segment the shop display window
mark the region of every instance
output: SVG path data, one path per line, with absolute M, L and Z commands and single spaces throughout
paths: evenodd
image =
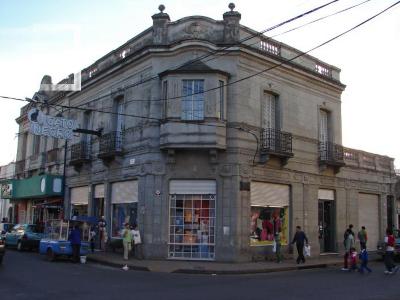
M 169 258 L 195 259 L 205 259 L 207 260 L 214 259 L 215 247 L 215 195 L 170 195 L 170 220 L 169 243 Z
M 72 206 L 72 216 L 87 216 L 88 214 L 88 206 L 89 205 L 85 204 L 80 205 L 74 204 Z
M 137 202 L 133 203 L 123 203 L 113 204 L 112 207 L 112 237 L 121 237 L 122 231 L 124 228 L 124 223 L 128 223 L 133 226 L 137 221 Z
M 272 245 L 274 240 L 274 236 L 276 233 L 280 233 L 281 242 L 283 245 L 288 244 L 288 207 L 269 207 L 251 206 L 251 218 L 250 241 L 250 246 L 259 246 Z

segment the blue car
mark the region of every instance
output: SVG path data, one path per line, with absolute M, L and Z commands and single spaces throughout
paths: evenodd
M 11 231 L 6 233 L 5 238 L 5 245 L 8 247 L 15 247 L 19 251 L 27 249 L 31 250 L 34 249 L 38 249 L 40 241 L 43 235 L 37 227 L 36 225 L 32 224 L 16 224 L 11 230 Z
M 46 223 L 45 236 L 40 240 L 39 251 L 40 254 L 45 255 L 48 261 L 54 261 L 58 258 L 62 257 L 71 258 L 72 256 L 72 248 L 71 243 L 68 239 L 70 231 L 72 227 L 72 223 L 76 225 L 76 221 L 71 221 L 53 220 Z M 89 226 L 84 223 L 81 224 L 82 239 L 80 251 L 80 256 L 85 256 L 88 254 L 90 246 L 89 237 Z

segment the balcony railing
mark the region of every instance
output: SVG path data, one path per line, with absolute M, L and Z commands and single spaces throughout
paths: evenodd
M 26 160 L 19 160 L 21 161 L 16 161 L 15 170 L 16 174 L 19 175 L 24 173 L 26 164 Z
M 265 128 L 267 129 L 262 129 L 261 136 L 261 151 L 282 156 L 289 156 L 289 157 L 293 155 L 292 150 L 292 133 L 283 132 L 279 130 L 270 128 Z
M 331 165 L 336 166 L 343 166 L 344 164 L 344 150 L 343 146 L 329 142 L 319 142 L 319 160 L 321 164 Z
M 57 148 L 50 150 L 47 152 L 47 163 L 54 163 L 58 161 L 58 155 L 59 149 Z
M 82 141 L 78 143 L 71 146 L 71 157 L 70 164 L 82 164 L 82 163 L 90 161 L 90 150 L 91 152 L 90 144 L 86 141 Z
M 112 157 L 121 155 L 123 151 L 123 136 L 124 136 L 123 132 L 119 131 L 113 131 L 115 132 L 110 132 L 102 135 L 99 139 L 99 152 L 98 157 L 103 159 L 112 158 Z

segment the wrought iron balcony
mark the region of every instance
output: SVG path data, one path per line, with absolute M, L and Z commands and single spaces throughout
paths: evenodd
M 15 169 L 16 175 L 22 175 L 24 173 L 26 165 L 26 160 L 18 160 L 20 161 L 16 161 Z
M 111 159 L 115 157 L 116 156 L 121 156 L 123 152 L 123 136 L 124 136 L 123 132 L 118 131 L 114 131 L 102 135 L 99 139 L 99 150 L 98 157 L 102 159 Z
M 50 150 L 47 152 L 47 163 L 54 163 L 58 162 L 58 155 L 59 149 L 57 148 Z
M 91 158 L 90 155 L 91 149 L 90 144 L 86 141 L 82 141 L 78 143 L 71 146 L 71 155 L 70 164 L 73 165 L 80 165 L 84 163 L 89 162 Z
M 343 146 L 329 142 L 319 142 L 319 159 L 320 165 L 324 165 L 331 166 L 335 167 L 335 171 L 338 171 L 340 167 L 344 166 L 345 165 L 344 160 L 344 150 Z
M 266 161 L 268 159 L 268 155 L 272 155 L 280 158 L 285 160 L 283 164 L 286 164 L 288 158 L 293 157 L 292 148 L 292 133 L 283 132 L 277 129 L 270 128 L 266 128 L 261 131 L 260 145 L 261 143 L 260 149 L 262 161 Z

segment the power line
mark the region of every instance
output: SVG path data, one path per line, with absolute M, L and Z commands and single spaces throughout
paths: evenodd
M 222 49 L 212 51 L 208 53 L 193 60 L 190 60 L 180 65 L 173 68 L 172 70 L 176 70 L 178 69 L 192 64 L 217 53 L 220 51 L 224 51 L 235 46 L 242 44 L 242 43 L 255 37 L 261 36 L 265 33 L 280 27 L 310 14 L 328 6 L 340 0 L 334 0 L 327 3 L 317 7 L 305 12 L 264 30 L 250 35 L 247 37 L 231 45 L 227 46 Z M 156 74 L 155 76 L 148 78 L 124 87 L 126 89 L 138 86 L 145 83 L 160 78 Z M 77 106 L 82 106 L 111 96 L 111 93 L 103 96 L 101 96 L 86 102 Z M 149 101 L 148 99 L 138 100 L 141 101 Z M 168 69 L 167 71 L 172 69 Z
M 400 1 L 398 1 L 393 4 L 385 9 L 356 25 L 345 31 L 322 43 L 308 50 L 309 51 L 302 52 L 292 58 L 275 65 L 234 81 L 224 84 L 223 87 L 233 85 L 237 83 L 251 78 L 281 66 L 296 59 L 309 53 L 329 43 L 350 32 L 363 25 L 387 11 L 400 3 Z M 49 104 L 42 102 L 36 102 L 39 103 L 46 104 L 50 106 L 60 107 L 70 109 L 75 109 L 87 111 L 91 111 L 105 113 L 128 116 L 132 117 L 136 117 L 144 119 L 150 119 L 159 121 L 162 119 L 134 115 L 130 114 L 121 114 L 114 112 L 106 111 L 95 109 L 83 108 L 74 106 L 70 106 L 57 104 Z M 220 87 L 212 88 L 199 92 L 191 94 L 192 95 L 201 94 L 216 90 L 222 88 Z M 4 96 L 0 96 L 3 98 L 16 100 L 23 101 L 30 101 L 18 98 Z M 186 96 L 177 96 L 160 100 L 169 100 L 178 99 Z
M 271 39 L 285 34 L 302 28 L 306 26 L 320 21 L 336 15 L 347 11 L 357 7 L 370 1 L 372 0 L 366 0 L 362 2 L 351 6 L 333 13 L 325 16 L 323 17 L 318 18 L 306 23 L 293 28 L 277 34 L 265 38 L 265 41 L 271 40 Z M 225 55 L 229 53 L 230 52 L 226 52 L 221 54 L 220 54 L 213 58 L 207 60 L 204 62 L 208 62 Z M 252 46 L 258 43 L 259 41 L 254 42 L 256 43 L 246 44 L 246 46 Z

